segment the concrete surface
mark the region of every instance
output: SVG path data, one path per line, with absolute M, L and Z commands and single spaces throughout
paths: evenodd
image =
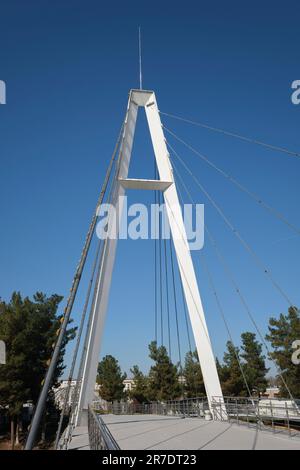
M 68 450 L 90 450 L 89 443 L 88 433 L 88 429 L 87 426 L 77 426 L 73 432 L 72 439 L 68 446 Z
M 255 428 L 249 428 L 245 425 L 239 425 L 231 423 L 204 420 L 199 418 L 184 418 L 150 415 L 102 415 L 103 420 L 122 450 L 136 450 L 140 449 L 149 450 L 243 450 L 300 450 L 300 437 L 291 438 L 279 432 L 274 434 L 270 431 L 262 431 Z M 80 427 L 75 430 L 69 449 L 88 449 L 87 427 Z

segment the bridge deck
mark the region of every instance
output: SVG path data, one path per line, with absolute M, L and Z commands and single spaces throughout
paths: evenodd
M 121 449 L 126 450 L 136 450 L 140 449 L 153 450 L 220 450 L 224 449 L 243 450 L 259 450 L 263 449 L 270 450 L 300 450 L 300 441 L 298 437 L 291 438 L 281 433 L 273 433 L 269 431 L 262 431 L 255 428 L 249 428 L 245 425 L 239 425 L 231 423 L 211 421 L 207 421 L 197 418 L 183 418 L 151 415 L 102 415 L 102 418 Z M 87 429 L 78 428 L 69 448 L 88 449 Z
M 87 426 L 79 426 L 77 427 L 76 427 L 72 435 L 72 439 L 68 446 L 68 450 L 90 450 L 89 443 L 88 433 L 88 429 Z

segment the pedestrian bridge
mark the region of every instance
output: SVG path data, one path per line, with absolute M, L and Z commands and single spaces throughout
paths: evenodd
M 202 450 L 220 450 L 224 449 L 241 450 L 260 450 L 265 449 L 300 450 L 300 411 L 297 404 L 282 400 L 269 400 L 251 400 L 247 398 L 225 397 L 225 401 L 215 397 L 209 409 L 206 398 L 194 398 L 160 403 L 140 404 L 120 403 L 108 404 L 104 409 L 102 403 L 96 401 L 89 408 L 86 421 L 87 426 L 68 426 L 62 436 L 58 448 L 70 450 Z
M 272 431 L 254 426 L 222 421 L 207 421 L 202 418 L 167 416 L 141 415 L 116 415 L 108 414 L 96 417 L 99 421 L 99 432 L 102 427 L 103 436 L 97 435 L 95 429 L 88 431 L 88 427 L 84 426 L 75 428 L 71 441 L 68 445 L 68 450 L 89 450 L 106 446 L 102 439 L 109 445 L 115 444 L 115 449 L 126 450 L 300 450 L 300 438 L 296 436 L 289 436 L 279 429 Z

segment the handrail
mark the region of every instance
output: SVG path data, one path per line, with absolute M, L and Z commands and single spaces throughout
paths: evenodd
M 101 417 L 95 413 L 93 409 L 89 406 L 88 413 L 88 432 L 90 448 L 92 450 L 120 450 L 119 446 L 108 429 Z
M 203 397 L 198 397 L 194 398 L 188 398 L 173 400 L 162 402 L 138 403 L 122 402 L 105 403 L 104 407 L 101 403 L 99 407 L 96 401 L 93 404 L 93 409 L 99 409 L 102 413 L 123 414 L 146 414 L 169 415 L 192 416 L 204 416 L 204 412 L 209 408 L 207 399 Z

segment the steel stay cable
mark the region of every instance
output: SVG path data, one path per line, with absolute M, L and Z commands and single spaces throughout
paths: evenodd
M 198 306 L 193 294 L 192 290 L 184 272 L 183 267 L 178 257 L 177 260 L 180 268 L 180 272 L 184 278 L 185 281 L 195 307 L 198 317 L 202 326 L 203 331 L 206 337 L 209 344 L 211 345 L 211 341 L 207 330 L 207 326 L 204 323 L 198 308 Z M 183 238 L 184 239 L 185 239 L 185 235 L 181 232 L 174 213 L 171 207 L 170 206 L 170 211 L 173 219 Z M 171 243 L 171 237 L 170 239 L 170 245 Z
M 185 321 L 187 333 L 188 342 L 189 346 L 189 351 L 192 352 L 190 335 L 188 319 L 186 303 L 184 293 L 182 281 L 180 276 L 179 275 L 180 280 L 181 292 L 183 305 L 184 311 Z
M 238 351 L 235 345 L 228 322 L 226 317 L 218 294 L 210 271 L 208 267 L 205 255 L 202 252 L 202 256 L 200 256 L 200 261 L 204 267 L 205 271 L 206 271 L 210 286 L 216 301 L 217 306 L 224 323 L 229 339 L 233 345 L 234 353 L 240 369 L 244 382 L 246 386 L 249 397 L 253 400 L 253 398 L 244 370 L 242 363 L 239 356 Z
M 77 376 L 73 402 L 72 405 L 72 409 L 70 417 L 70 428 L 67 436 L 66 436 L 64 444 L 67 445 L 67 442 L 71 439 L 73 431 L 75 424 L 76 415 L 77 411 L 79 394 L 82 380 L 83 372 L 84 365 L 88 348 L 87 344 L 88 342 L 88 334 L 93 317 L 96 299 L 96 288 L 94 287 L 94 290 L 90 310 L 86 332 L 85 340 L 83 346 L 80 364 Z M 104 243 L 101 243 L 101 250 L 96 279 L 94 286 L 97 286 L 99 282 L 105 249 L 107 240 L 105 240 Z
M 171 360 L 171 341 L 170 322 L 170 315 L 169 296 L 169 288 L 168 271 L 167 252 L 166 242 L 166 238 L 164 238 L 164 250 L 165 268 L 165 272 L 166 292 L 166 296 L 167 316 L 168 336 L 169 352 L 169 356 Z
M 237 229 L 233 225 L 220 207 L 206 190 L 197 178 L 169 143 L 168 144 L 169 148 L 171 149 L 173 153 L 185 168 L 188 173 L 192 176 L 197 185 L 206 196 L 210 202 L 214 207 L 227 225 L 245 248 L 252 256 L 256 263 L 263 271 L 270 280 L 273 285 L 276 289 L 282 296 L 286 300 L 289 305 L 293 307 L 293 304 L 285 292 L 275 280 L 272 275 L 270 270 L 266 268 L 266 267 L 260 258 L 245 239 L 241 236 Z
M 204 155 L 198 151 L 193 147 L 175 134 L 175 133 L 164 126 L 162 127 L 177 140 L 199 157 L 204 161 L 232 183 L 240 190 L 248 195 L 260 205 L 282 222 L 299 235 L 300 235 L 300 229 L 287 220 L 282 213 L 277 210 L 267 203 L 261 198 L 256 194 L 249 190 L 246 186 L 241 183 L 235 178 L 211 161 Z
M 77 381 L 76 388 L 78 389 L 75 398 L 75 401 L 81 384 L 84 364 L 88 347 L 87 345 L 88 339 L 88 334 L 93 317 L 93 314 L 97 295 L 97 291 L 95 287 L 93 294 L 92 302 L 91 304 L 89 318 L 86 330 L 86 335 L 83 347 L 82 355 L 79 369 L 77 377 Z M 114 195 L 118 179 L 120 168 L 120 162 L 122 146 L 121 144 L 118 158 L 114 176 L 111 185 L 108 198 L 108 203 L 111 204 L 113 196 Z M 107 243 L 107 237 L 101 245 L 101 252 L 97 275 L 96 279 L 95 286 L 99 284 L 101 273 L 103 260 L 106 249 Z M 77 405 L 75 402 L 75 406 L 72 411 L 71 421 L 73 421 L 75 417 L 75 409 Z M 124 137 L 123 135 L 122 141 L 124 141 Z
M 197 303 L 195 299 L 188 280 L 184 272 L 183 267 L 178 257 L 177 260 L 180 268 L 180 272 L 184 278 L 187 287 L 190 293 L 193 302 L 195 307 L 205 335 L 209 343 L 210 343 L 210 339 L 207 330 L 207 328 L 202 319 L 201 316 L 200 312 L 199 312 Z M 186 237 L 182 231 L 181 233 L 181 230 L 176 219 L 176 217 L 173 211 L 172 207 L 169 207 L 172 218 L 175 224 L 176 224 L 182 238 L 186 244 L 189 250 L 188 242 L 186 239 Z
M 171 262 L 171 272 L 173 291 L 174 304 L 175 314 L 176 329 L 177 337 L 177 341 L 179 360 L 181 372 L 182 374 L 182 359 L 181 350 L 180 339 L 179 330 L 178 313 L 177 298 L 176 293 L 175 276 L 174 267 L 173 254 L 172 241 L 170 236 L 169 241 L 170 256 Z
M 90 311 L 89 317 L 86 329 L 86 333 L 81 358 L 79 369 L 78 371 L 73 403 L 72 404 L 72 409 L 70 419 L 69 427 L 69 431 L 65 437 L 64 442 L 66 448 L 68 443 L 71 439 L 72 435 L 75 424 L 78 409 L 79 401 L 80 389 L 82 380 L 84 365 L 88 348 L 88 343 L 90 327 L 93 320 L 94 309 L 97 296 L 97 291 L 96 287 L 99 283 L 102 270 L 103 261 L 107 245 L 107 237 L 104 242 L 102 240 L 101 247 L 101 252 L 100 257 L 95 284 Z M 122 147 L 120 146 L 119 154 L 116 167 L 114 176 L 111 185 L 108 198 L 108 203 L 111 204 L 112 202 L 113 195 L 115 191 L 120 168 L 120 161 L 121 151 Z
M 163 347 L 164 343 L 164 334 L 163 313 L 163 299 L 162 278 L 162 244 L 161 240 L 162 230 L 162 221 L 159 214 L 158 224 L 159 238 L 159 274 L 160 283 L 159 281 L 160 302 L 160 316 L 161 338 L 161 344 Z M 161 204 L 161 195 L 159 191 L 158 196 L 158 201 L 159 207 Z
M 55 445 L 55 449 L 57 449 L 60 437 L 64 414 L 68 405 L 71 388 L 71 384 L 73 379 L 73 376 L 78 354 L 83 329 L 86 317 L 92 287 L 96 270 L 97 264 L 98 259 L 101 247 L 101 241 L 99 241 L 95 257 L 92 268 L 92 273 L 89 282 L 85 302 L 77 335 L 77 339 L 76 344 L 74 351 L 67 384 L 63 405 L 61 411 L 59 423 L 57 432 L 56 437 Z
M 281 380 L 289 395 L 292 400 L 294 399 L 288 386 L 276 362 L 272 359 L 270 350 L 267 344 L 249 307 L 240 289 L 236 283 L 233 277 L 230 269 L 228 266 L 226 261 L 223 256 L 220 252 L 210 232 L 206 226 L 205 230 L 208 235 L 212 245 L 215 249 L 217 255 L 223 264 L 224 268 L 229 275 L 229 278 L 234 287 L 234 288 L 238 295 L 249 317 L 267 352 L 268 357 L 271 361 L 275 367 L 279 376 L 280 376 Z M 223 257 L 223 263 L 222 261 Z
M 156 235 L 157 229 L 156 222 L 156 218 L 155 216 L 154 225 L 155 236 L 154 243 L 154 257 L 155 287 L 155 313 L 154 311 L 155 317 L 154 325 L 155 331 L 155 341 L 157 344 L 158 338 L 157 332 L 158 330 L 157 322 L 158 320 L 158 304 L 157 300 L 158 292 L 157 268 L 157 239 Z M 156 179 L 157 175 L 157 171 L 156 162 L 154 158 L 154 179 Z M 154 202 L 156 208 L 157 202 L 157 192 L 155 189 L 154 194 Z
M 251 311 L 247 302 L 235 280 L 231 270 L 226 260 L 220 251 L 211 233 L 208 229 L 206 225 L 204 225 L 205 230 L 209 237 L 210 242 L 212 245 L 227 275 L 240 299 L 241 302 L 248 316 L 261 340 L 267 352 L 269 360 L 272 362 L 276 369 L 279 376 L 291 399 L 294 400 L 294 398 L 283 376 L 282 372 L 279 368 L 276 362 L 271 358 L 271 352 L 257 323 Z M 189 191 L 181 177 L 180 173 L 178 171 L 176 166 L 173 161 L 173 166 L 176 173 L 192 204 L 196 204 L 195 203 Z
M 211 290 L 215 298 L 218 309 L 221 317 L 224 323 L 229 339 L 232 344 L 234 349 L 234 353 L 240 369 L 249 397 L 253 400 L 253 399 L 248 382 L 246 378 L 242 364 L 236 347 L 230 330 L 229 325 L 227 320 L 218 294 L 216 290 L 215 284 L 213 280 L 212 275 L 209 269 L 204 253 L 202 252 L 199 258 L 207 274 L 207 276 Z M 182 203 L 183 205 L 183 199 L 180 190 L 177 184 L 177 189 Z M 173 167 L 177 175 L 177 169 L 173 161 Z M 194 205 L 194 202 L 191 203 Z
M 82 334 L 84 324 L 88 306 L 92 287 L 95 273 L 100 252 L 101 251 L 100 260 L 102 260 L 105 244 L 103 240 L 99 240 L 98 246 L 92 270 L 91 278 L 89 283 L 84 307 L 78 334 L 76 346 L 73 354 L 73 358 L 69 376 L 69 381 L 72 381 Z M 72 432 L 74 410 L 77 404 L 76 401 L 80 386 L 80 381 L 87 347 L 86 346 L 86 339 L 83 346 L 82 356 L 77 376 L 77 379 L 74 394 L 74 399 L 72 404 L 69 424 L 70 428 L 69 432 L 64 441 L 65 445 Z M 108 197 L 108 202 L 111 203 L 112 195 L 115 186 L 118 170 L 119 172 L 119 160 L 120 156 L 119 154 L 114 176 L 110 184 L 109 196 Z M 124 124 L 123 122 L 120 132 L 117 144 L 114 151 L 115 156 L 120 145 Z M 60 419 L 57 435 L 59 434 L 67 401 L 65 401 Z M 91 308 L 91 312 L 95 301 L 95 293 L 94 292 Z M 88 331 L 91 319 L 90 317 L 91 313 L 90 312 L 87 328 Z M 56 437 L 55 448 L 57 448 L 59 436 Z M 96 280 L 97 283 L 99 276 L 100 262 Z M 96 208 L 99 209 L 99 203 Z M 68 396 L 69 391 L 65 394 Z M 115 163 L 115 158 L 113 163 Z
M 160 114 L 169 117 L 173 118 L 177 120 L 192 124 L 206 129 L 239 139 L 244 141 L 265 147 L 272 150 L 287 154 L 294 157 L 300 157 L 300 153 L 292 151 L 288 149 L 270 144 L 266 143 L 262 141 L 246 137 L 239 134 L 224 130 L 224 129 L 214 127 L 198 122 L 171 114 L 159 111 Z
M 36 436 L 46 402 L 49 390 L 51 386 L 56 365 L 59 358 L 60 351 L 70 318 L 81 278 L 95 229 L 97 218 L 97 209 L 102 202 L 106 191 L 114 162 L 122 135 L 124 123 L 123 121 L 121 128 L 113 154 L 106 173 L 105 178 L 91 222 L 88 231 L 81 257 L 74 276 L 70 293 L 64 312 L 63 320 L 59 332 L 50 363 L 43 384 L 33 417 L 24 449 L 27 450 L 31 450 L 34 445 Z
M 94 292 L 92 304 L 91 306 L 89 319 L 87 327 L 85 342 L 83 349 L 83 353 L 82 355 L 81 362 L 78 374 L 78 378 L 77 380 L 79 386 L 80 384 L 81 378 L 85 360 L 87 351 L 87 344 L 88 338 L 89 326 L 93 320 L 93 315 L 94 307 L 96 299 L 96 288 Z M 119 153 L 113 182 L 110 190 L 109 199 L 108 197 L 109 203 L 112 203 L 112 198 L 115 193 L 117 184 L 118 184 L 118 179 L 121 166 L 121 159 L 123 146 L 125 139 L 125 134 L 122 135 L 124 136 L 120 136 L 122 141 L 119 147 Z M 102 245 L 101 257 L 98 270 L 97 277 L 96 285 L 98 285 L 102 271 L 102 265 L 107 246 L 107 237 Z M 76 407 L 75 405 L 72 415 L 72 419 L 74 422 L 76 411 Z M 128 109 L 126 115 L 122 128 L 123 130 L 128 114 Z
M 179 276 L 179 280 L 181 288 L 181 293 L 183 305 L 184 311 L 185 322 L 187 334 L 187 336 L 189 347 L 189 351 L 192 352 L 191 345 L 190 335 L 189 328 L 187 313 L 187 309 L 185 297 L 182 280 L 180 274 Z M 170 248 L 171 250 L 171 247 Z

